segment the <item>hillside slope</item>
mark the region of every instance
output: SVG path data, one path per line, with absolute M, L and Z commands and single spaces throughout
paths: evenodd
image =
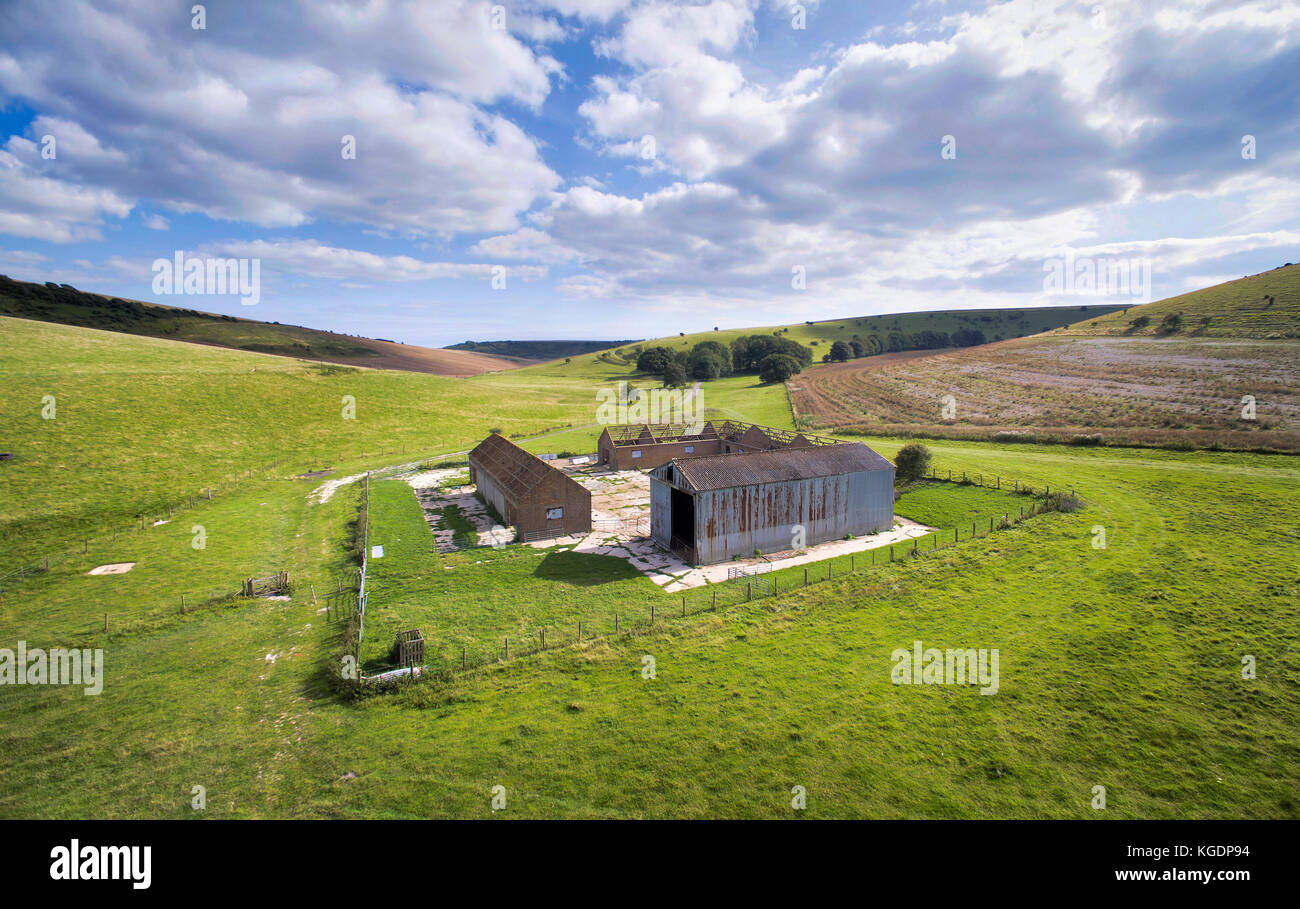
M 1186 335 L 1196 337 L 1281 339 L 1300 338 L 1300 264 L 1288 264 L 1275 269 L 1173 297 L 1134 307 L 1060 329 L 1061 333 L 1094 335 L 1162 336 Z M 1165 319 L 1178 316 L 1177 328 Z
M 834 341 L 864 340 L 873 334 L 885 342 L 892 331 L 909 335 L 928 330 L 950 334 L 962 329 L 979 330 L 991 341 L 1029 336 L 1087 319 L 1094 319 L 1122 308 L 1114 305 L 1085 304 L 1076 306 L 1017 309 L 956 310 L 888 314 L 747 328 L 720 329 L 710 332 L 683 333 L 621 346 L 595 355 L 610 365 L 630 365 L 634 360 L 638 351 L 646 347 L 665 346 L 686 350 L 703 341 L 716 341 L 727 344 L 742 336 L 778 333 L 783 337 L 813 348 L 815 360 L 819 360 Z
M 544 361 L 578 356 L 634 343 L 630 340 L 602 341 L 578 340 L 502 340 L 481 342 L 466 341 L 446 346 L 444 350 L 468 351 L 499 356 Z
M 0 274 L 0 315 L 167 339 L 349 365 L 465 377 L 515 367 L 528 360 L 470 351 L 434 349 L 275 323 L 270 323 L 94 294 L 65 285 L 18 282 Z
M 131 523 L 139 513 L 154 514 L 209 486 L 219 486 L 278 461 L 280 475 L 324 467 L 344 468 L 366 454 L 409 452 L 412 456 L 470 446 L 498 426 L 511 433 L 534 432 L 590 417 L 590 392 L 583 383 L 502 384 L 509 371 L 464 379 L 391 370 L 363 369 L 0 316 L 0 452 L 13 456 L 0 461 L 0 563 L 17 552 L 39 552 L 41 546 L 78 540 L 103 528 Z
M 1287 267 L 1064 327 L 1037 337 L 1017 339 L 901 362 L 868 358 L 810 369 L 790 382 L 791 398 L 801 425 L 956 438 L 997 438 L 1149 444 L 1300 450 L 1300 342 L 1296 342 L 1300 299 L 1300 265 Z M 1158 327 L 1172 313 L 1184 314 L 1177 331 Z M 1133 328 L 1129 323 L 1145 314 L 1145 327 Z

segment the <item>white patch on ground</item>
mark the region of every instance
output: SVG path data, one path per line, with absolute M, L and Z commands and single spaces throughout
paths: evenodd
M 309 499 L 316 504 L 322 504 L 328 501 L 338 489 L 364 478 L 365 473 L 329 480 L 324 483 L 313 491 Z
M 467 485 L 454 488 L 440 488 L 439 483 L 448 477 L 465 474 L 464 468 L 431 470 L 415 474 L 406 480 L 414 489 L 426 520 L 432 531 L 437 550 L 441 553 L 458 551 L 454 538 L 454 530 L 443 526 L 439 510 L 455 505 L 477 533 L 480 545 L 507 544 L 515 538 L 516 532 L 514 527 L 503 527 L 494 531 L 497 524 L 477 497 L 475 486 Z
M 108 575 L 123 574 L 129 571 L 135 566 L 136 562 L 129 562 L 125 563 L 116 563 L 100 565 L 87 572 L 88 575 Z

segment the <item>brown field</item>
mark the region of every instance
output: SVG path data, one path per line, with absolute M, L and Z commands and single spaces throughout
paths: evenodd
M 401 370 L 457 377 L 463 377 L 516 368 L 538 362 L 533 360 L 459 350 L 436 349 L 365 338 L 349 338 L 353 343 L 374 352 L 373 356 L 332 356 L 315 352 L 308 358 L 322 361 L 378 369 Z
M 812 368 L 789 382 L 792 403 L 800 427 L 853 429 L 959 438 L 1021 437 L 1040 441 L 1089 441 L 1077 437 L 1090 435 L 1112 444 L 1183 444 L 1240 448 L 1300 449 L 1300 391 L 1296 379 L 1300 361 L 1300 342 L 1217 338 L 1085 337 L 1051 334 L 891 361 L 876 357 Z M 1256 420 L 1242 419 L 1242 397 L 1256 398 Z M 947 422 L 942 415 L 944 395 L 955 398 L 955 418 Z

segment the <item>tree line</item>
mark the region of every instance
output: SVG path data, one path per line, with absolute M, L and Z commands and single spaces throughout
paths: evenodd
M 653 346 L 639 351 L 636 361 L 638 371 L 662 377 L 663 385 L 670 387 L 682 387 L 693 381 L 708 381 L 736 374 L 757 374 L 765 384 L 783 382 L 813 362 L 812 349 L 793 341 L 773 335 L 751 335 L 734 339 L 729 346 L 717 341 L 710 340 L 697 343 L 689 352 L 677 351 L 665 346 Z
M 736 374 L 756 374 L 764 384 L 783 382 L 812 364 L 814 355 L 811 348 L 781 336 L 779 332 L 772 335 L 748 335 L 733 340 L 729 346 L 714 340 L 701 341 L 688 351 L 674 350 L 666 346 L 653 346 L 640 350 L 636 357 L 637 371 L 660 377 L 666 387 L 683 387 L 693 381 L 708 381 Z M 986 337 L 980 329 L 962 328 L 951 333 L 926 329 L 915 333 L 892 331 L 885 334 L 854 335 L 850 340 L 836 340 L 821 358 L 822 362 L 838 362 L 890 352 L 972 346 L 986 343 Z

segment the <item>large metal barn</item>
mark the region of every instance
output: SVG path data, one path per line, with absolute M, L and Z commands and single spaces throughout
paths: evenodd
M 841 443 L 824 446 L 676 459 L 650 471 L 652 538 L 660 545 L 675 552 L 691 564 L 710 564 L 741 556 L 791 550 L 798 541 L 795 527 L 802 527 L 802 545 L 811 545 L 852 535 L 867 535 L 889 529 L 893 524 L 894 464 L 861 443 Z

